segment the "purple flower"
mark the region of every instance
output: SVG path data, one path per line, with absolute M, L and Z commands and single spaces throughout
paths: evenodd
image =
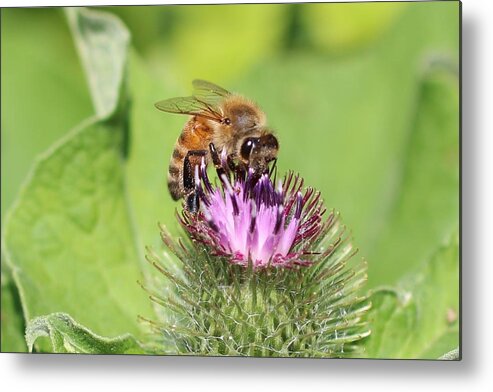
M 198 213 L 194 214 L 184 210 L 180 222 L 188 232 L 192 239 L 207 246 L 213 255 L 227 257 L 230 263 L 246 267 L 250 265 L 255 269 L 262 269 L 270 267 L 283 267 L 306 266 L 312 263 L 311 256 L 318 253 L 311 249 L 323 232 L 322 216 L 325 210 L 319 193 L 310 188 L 303 189 L 303 179 L 289 172 L 283 181 L 279 181 L 276 186 L 269 175 L 255 176 L 252 171 L 244 172 L 236 170 L 230 171 L 225 163 L 220 171 L 220 186 L 213 186 L 210 181 L 204 163 L 200 168 L 196 167 L 195 179 L 197 186 L 196 191 L 201 199 L 201 207 Z

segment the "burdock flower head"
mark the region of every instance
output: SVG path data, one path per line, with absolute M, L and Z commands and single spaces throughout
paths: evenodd
M 325 212 L 319 192 L 309 189 L 303 190 L 303 181 L 292 173 L 288 174 L 284 180 L 275 185 L 267 173 L 257 177 L 251 169 L 244 172 L 234 171 L 232 178 L 227 170 L 220 170 L 220 187 L 212 186 L 204 163 L 197 170 L 196 181 L 202 207 L 199 213 L 192 214 L 185 211 L 181 222 L 193 239 L 208 246 L 213 254 L 226 257 L 230 263 L 258 269 L 273 267 L 281 267 L 306 266 L 312 263 L 310 246 L 323 233 L 322 216 Z
M 185 237 L 176 241 L 162 225 L 162 238 L 167 247 L 176 257 L 149 251 L 148 260 L 164 275 L 166 282 L 164 288 L 148 289 L 152 300 L 166 308 L 160 321 L 151 323 L 157 330 L 166 348 L 165 352 L 174 354 L 333 357 L 349 356 L 358 350 L 358 342 L 370 333 L 363 316 L 370 306 L 365 296 L 359 296 L 358 291 L 366 280 L 365 263 L 351 261 L 355 253 L 348 232 L 336 212 L 325 210 L 320 193 L 311 188 L 305 188 L 302 179 L 290 172 L 279 182 L 270 174 L 257 175 L 251 170 L 229 165 L 225 156 L 217 167 L 218 178 L 213 181 L 209 178 L 205 164 L 195 167 L 195 199 L 199 200 L 200 207 L 191 212 L 185 208 L 178 218 L 185 231 Z

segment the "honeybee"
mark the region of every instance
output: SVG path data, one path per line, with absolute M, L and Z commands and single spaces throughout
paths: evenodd
M 207 166 L 211 160 L 219 171 L 221 165 L 219 152 L 227 155 L 228 161 L 252 170 L 256 176 L 269 171 L 269 164 L 276 160 L 279 148 L 278 140 L 267 126 L 265 113 L 252 101 L 240 95 L 232 93 L 212 83 L 202 80 L 193 80 L 194 91 L 192 96 L 167 99 L 156 103 L 157 109 L 171 113 L 185 114 L 190 116 L 176 142 L 169 165 L 168 176 L 168 189 L 174 201 L 185 198 L 187 209 L 192 212 L 198 212 L 199 202 L 198 196 L 195 192 L 195 166 L 200 165 L 203 158 Z

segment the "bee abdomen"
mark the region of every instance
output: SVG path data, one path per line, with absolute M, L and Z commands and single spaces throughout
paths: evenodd
M 183 188 L 180 181 L 180 169 L 175 165 L 173 161 L 170 164 L 168 172 L 168 189 L 171 196 L 174 201 L 178 200 L 184 195 Z
M 183 145 L 184 133 L 182 132 L 175 145 L 170 162 L 169 166 L 168 175 L 168 187 L 171 197 L 176 201 L 183 197 L 185 194 L 182 176 L 183 171 L 184 159 L 188 151 L 186 147 Z

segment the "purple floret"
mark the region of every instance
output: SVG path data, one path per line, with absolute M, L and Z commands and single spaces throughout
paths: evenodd
M 247 267 L 251 264 L 254 270 L 272 267 L 292 267 L 298 265 L 305 266 L 311 264 L 310 257 L 313 253 L 310 248 L 320 235 L 322 228 L 322 216 L 325 210 L 319 193 L 310 188 L 303 189 L 303 180 L 291 172 L 275 186 L 270 176 L 266 173 L 259 177 L 254 176 L 252 171 L 242 175 L 228 170 L 220 177 L 220 186 L 215 187 L 210 181 L 204 163 L 196 173 L 197 190 L 201 200 L 201 207 L 199 213 L 193 214 L 185 210 L 180 221 L 193 239 L 209 247 L 212 254 L 226 257 L 232 263 Z

